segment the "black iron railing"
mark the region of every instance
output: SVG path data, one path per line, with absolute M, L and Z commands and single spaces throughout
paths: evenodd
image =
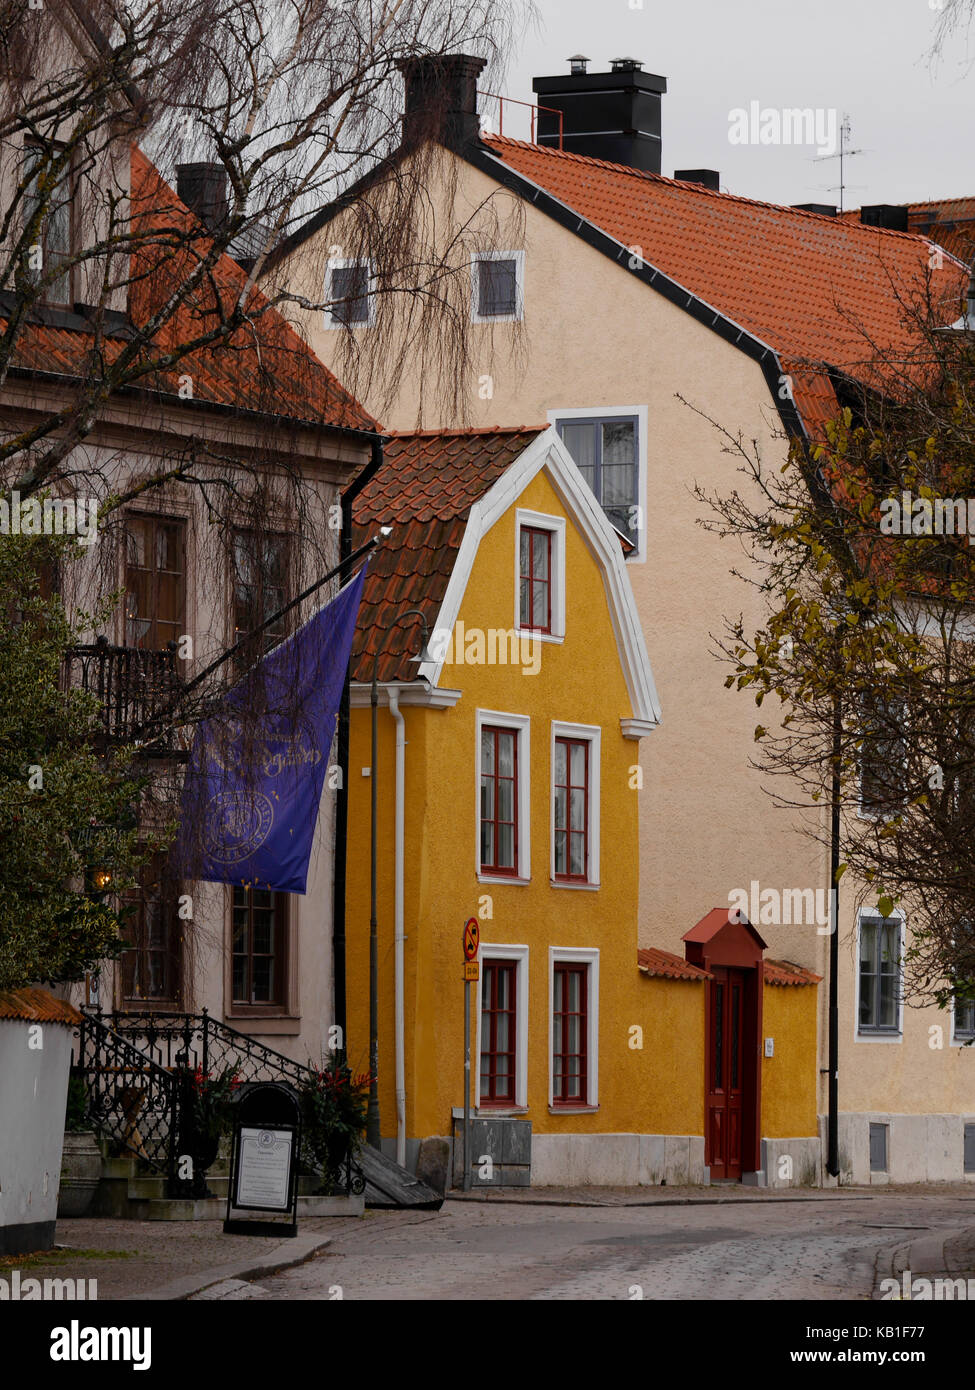
M 141 744 L 147 756 L 185 757 L 175 743 L 172 720 L 183 684 L 178 671 L 175 644 L 166 650 L 157 651 L 111 646 L 103 636 L 93 644 L 70 648 L 65 654 L 65 682 L 68 688 L 78 688 L 96 696 L 100 705 L 101 735 L 107 743 Z
M 205 1009 L 199 1014 L 160 1014 L 149 1012 L 86 1013 L 75 1033 L 78 1039 L 76 1067 L 82 1072 L 88 1091 L 88 1114 L 93 1127 L 117 1147 L 137 1155 L 154 1170 L 168 1175 L 170 1195 L 206 1196 L 206 1169 L 214 1159 L 206 1159 L 194 1119 L 203 1084 L 230 1076 L 236 1083 L 283 1080 L 300 1089 L 315 1078 L 313 1070 L 210 1016 Z M 365 1189 L 365 1178 L 351 1151 L 344 1160 L 345 1191 L 360 1196 Z M 180 1162 L 192 1149 L 194 1160 L 192 1178 L 180 1177 Z
M 75 1032 L 74 1068 L 84 1079 L 86 1090 L 86 1115 L 93 1128 L 115 1148 L 135 1155 L 155 1171 L 167 1175 L 173 1172 L 179 1112 L 179 1087 L 177 1075 L 156 1063 L 128 1039 L 109 1028 L 96 1014 L 85 1013 Z

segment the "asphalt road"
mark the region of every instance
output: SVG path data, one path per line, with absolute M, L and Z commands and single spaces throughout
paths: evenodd
M 439 1213 L 375 1212 L 356 1222 L 339 1222 L 328 1250 L 306 1264 L 254 1283 L 214 1288 L 201 1297 L 270 1300 L 595 1300 L 681 1300 L 870 1299 L 878 1250 L 927 1234 L 952 1231 L 975 1223 L 975 1191 L 916 1192 L 875 1190 L 865 1194 L 832 1194 L 790 1202 L 759 1200 L 691 1206 L 547 1206 L 448 1201 Z

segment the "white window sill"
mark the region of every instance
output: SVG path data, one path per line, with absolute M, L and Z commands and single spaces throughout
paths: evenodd
M 477 876 L 478 882 L 495 885 L 515 885 L 524 886 L 531 884 L 531 879 L 525 877 L 497 875 L 499 876 L 486 875 L 478 872 Z
M 529 1113 L 529 1106 L 521 1107 L 472 1107 L 470 1112 L 472 1119 L 506 1118 L 523 1116 Z M 463 1107 L 453 1106 L 451 1116 L 455 1119 L 463 1119 L 464 1114 Z
M 856 1035 L 856 1041 L 860 1042 L 899 1043 L 903 1041 L 903 1035 L 901 1031 L 893 1032 L 882 1032 L 858 1031 Z
M 548 1107 L 548 1113 L 553 1116 L 564 1115 L 594 1114 L 598 1113 L 600 1108 L 598 1105 L 592 1106 L 574 1106 L 570 1105 L 558 1106 L 554 1106 L 550 1104 Z
M 588 891 L 600 891 L 601 883 L 575 882 L 550 877 L 549 883 L 552 888 Z
M 515 628 L 515 637 L 520 640 L 548 642 L 555 644 L 563 644 L 565 640 L 565 633 L 542 632 L 537 630 L 520 628 Z

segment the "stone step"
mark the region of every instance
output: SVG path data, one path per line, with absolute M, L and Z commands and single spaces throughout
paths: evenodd
M 133 1218 L 153 1221 L 186 1221 L 223 1220 L 226 1214 L 226 1197 L 205 1199 L 154 1199 L 137 1205 L 145 1211 L 133 1212 Z M 345 1217 L 362 1215 L 365 1207 L 363 1196 L 299 1196 L 297 1203 L 298 1219 L 316 1217 Z M 273 1213 L 234 1213 L 235 1219 L 247 1219 L 266 1220 L 273 1219 Z

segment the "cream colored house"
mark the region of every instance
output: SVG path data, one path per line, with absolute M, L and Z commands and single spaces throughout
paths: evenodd
M 339 560 L 342 493 L 374 458 L 376 423 L 258 295 L 254 328 L 197 352 L 98 403 L 85 436 L 65 461 L 55 493 L 76 500 L 91 523 L 105 497 L 131 494 L 108 528 L 92 526 L 81 562 L 66 567 L 60 583 L 68 604 L 91 609 L 98 594 L 125 593 L 118 610 L 73 656 L 68 679 L 105 695 L 105 731 L 109 742 L 127 742 L 174 683 L 190 681 L 228 648 L 329 571 Z M 207 1009 L 212 1019 L 262 1041 L 301 1063 L 319 1062 L 334 1046 L 335 1009 L 332 946 L 335 778 L 323 796 L 305 896 L 257 891 L 251 887 L 174 881 L 159 861 L 147 866 L 120 961 L 72 991 L 78 1002 L 117 1012 L 120 1026 L 134 1025 L 133 1015 L 151 1015 L 155 1028 Z M 42 426 L 97 377 L 97 353 L 109 363 L 153 318 L 171 289 L 167 258 L 150 249 L 99 309 L 103 256 L 72 265 L 72 255 L 97 246 L 104 231 L 68 174 L 55 209 L 42 225 L 38 270 L 47 286 L 26 314 L 0 398 L 0 429 L 7 435 Z M 117 216 L 142 218 L 173 235 L 206 227 L 163 180 L 120 121 L 117 138 L 105 141 L 96 176 L 125 199 Z M 162 322 L 169 341 L 192 342 L 218 291 L 226 304 L 245 291 L 247 275 L 228 255 L 219 257 L 205 287 Z M 60 21 L 46 15 L 59 38 L 48 56 L 63 69 L 97 53 L 98 32 L 82 0 L 69 0 Z M 57 131 L 5 142 L 0 160 L 0 191 L 6 208 L 25 165 L 58 149 Z M 151 482 L 190 458 L 192 481 Z M 274 640 L 310 615 L 308 604 L 271 629 Z M 162 775 L 180 749 L 165 743 L 151 765 Z M 10 245 L 20 239 L 22 209 L 7 227 Z M 6 330 L 14 296 L 0 296 L 0 317 Z M 251 495 L 260 499 L 260 528 L 256 528 Z
M 756 718 L 749 697 L 727 691 L 712 640 L 728 615 L 758 621 L 755 596 L 730 572 L 741 551 L 700 528 L 694 485 L 723 494 L 743 485 L 726 445 L 740 436 L 771 462 L 785 458 L 788 436 L 810 437 L 837 408 L 843 374 L 855 377 L 867 351 L 856 320 L 896 348 L 903 334 L 891 286 L 910 294 L 931 272 L 955 319 L 964 274 L 951 256 L 933 257 L 925 239 L 814 212 L 768 205 L 721 193 L 709 170 L 678 181 L 660 176 L 659 105 L 666 84 L 632 64 L 540 82 L 542 103 L 565 111 L 563 149 L 552 117 L 541 116 L 540 144 L 498 138 L 478 129 L 475 59 L 458 58 L 431 71 L 409 70 L 403 162 L 424 138 L 440 138 L 428 178 L 430 212 L 416 239 L 442 249 L 453 269 L 458 309 L 467 316 L 471 348 L 461 368 L 465 423 L 478 426 L 555 425 L 607 512 L 632 545 L 627 563 L 661 700 L 662 726 L 640 746 L 640 944 L 684 953 L 684 935 L 709 911 L 747 898 L 767 905 L 751 917 L 772 954 L 827 976 L 827 855 L 797 826 L 796 813 L 776 808 L 750 763 Z M 962 1047 L 973 1021 L 889 1003 L 887 978 L 869 966 L 875 944 L 895 952 L 898 924 L 879 925 L 845 887 L 839 921 L 839 1142 L 841 1181 L 960 1180 L 975 1142 L 975 1048 Z M 362 208 L 382 208 L 382 177 L 362 182 L 342 205 L 324 209 L 280 247 L 267 281 L 331 307 L 295 310 L 295 324 L 326 363 L 346 362 L 344 323 L 374 374 L 367 403 L 393 429 L 456 427 L 435 367 L 425 364 L 395 392 L 383 393 L 382 360 L 409 329 L 410 296 L 373 299 L 371 289 L 398 269 L 371 264 Z M 820 1115 L 826 1114 L 827 984 L 820 985 Z M 633 114 L 614 122 L 600 103 L 608 90 Z M 797 1139 L 793 1167 L 819 1154 Z M 774 1068 L 777 1039 L 765 1036 L 762 1052 Z M 944 1047 L 929 1045 L 932 1024 L 944 1029 Z M 620 125 L 651 131 L 652 138 L 627 137 Z M 778 1181 L 767 1160 L 755 1181 Z

